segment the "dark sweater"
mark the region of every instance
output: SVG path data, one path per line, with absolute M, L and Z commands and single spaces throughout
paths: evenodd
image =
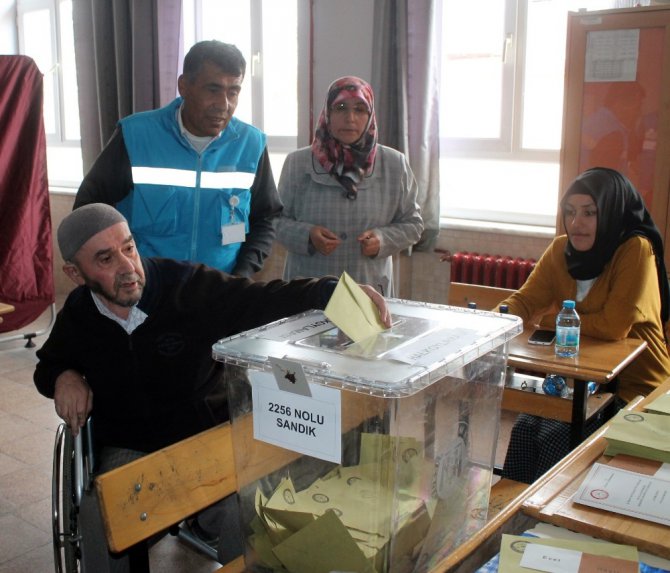
M 148 452 L 159 449 L 228 419 L 227 398 L 222 378 L 222 364 L 212 359 L 212 346 L 217 340 L 311 308 L 324 308 L 337 283 L 334 278 L 296 280 L 288 283 L 279 280 L 263 283 L 235 277 L 201 265 L 162 259 L 142 259 L 146 276 L 146 286 L 138 306 L 149 317 L 128 336 L 123 327 L 98 312 L 87 287 L 78 287 L 68 297 L 45 344 L 36 354 L 39 360 L 33 379 L 40 393 L 53 399 L 56 378 L 66 369 L 73 369 L 85 376 L 93 392 L 94 431 L 97 445 L 108 445 Z

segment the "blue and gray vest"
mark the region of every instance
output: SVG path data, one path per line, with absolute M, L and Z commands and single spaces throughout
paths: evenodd
M 255 128 L 233 117 L 219 138 L 212 141 L 202 154 L 198 154 L 180 132 L 176 114 L 183 99 L 178 98 L 170 104 L 160 109 L 132 115 L 120 121 L 125 143 L 131 163 L 134 190 L 116 206 L 127 219 L 141 255 L 145 257 L 155 256 L 200 262 L 227 272 L 232 272 L 241 246 L 240 242 L 223 245 L 223 233 L 226 225 L 244 223 L 245 234 L 249 232 L 250 190 L 266 143 L 264 134 Z

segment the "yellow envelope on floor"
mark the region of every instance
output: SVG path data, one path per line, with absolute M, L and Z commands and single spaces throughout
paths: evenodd
M 340 278 L 333 294 L 323 313 L 354 342 L 358 342 L 383 331 L 385 328 L 379 317 L 378 309 L 370 298 L 345 271 Z

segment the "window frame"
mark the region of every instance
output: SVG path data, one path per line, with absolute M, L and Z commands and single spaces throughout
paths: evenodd
M 51 96 L 53 100 L 54 125 L 55 133 L 47 133 L 47 144 L 51 146 L 68 147 L 80 147 L 80 138 L 67 138 L 65 126 L 67 111 L 65 104 L 62 65 L 62 61 L 61 4 L 67 0 L 17 0 L 17 22 L 19 49 L 19 53 L 26 54 L 26 32 L 24 22 L 25 14 L 46 9 L 49 13 L 51 32 L 51 53 L 56 57 L 49 70 L 43 71 L 44 75 L 53 74 L 55 79 Z
M 264 119 L 265 101 L 263 66 L 264 47 L 263 42 L 263 0 L 249 0 L 251 24 L 250 29 L 251 55 L 247 58 L 247 69 L 243 86 L 248 82 L 251 89 L 251 116 L 250 123 L 265 133 L 265 117 Z M 273 155 L 281 158 L 280 163 L 286 155 L 298 148 L 300 121 L 300 114 L 297 114 L 296 135 L 276 135 L 266 134 L 267 144 Z M 183 11 L 193 6 L 193 30 L 187 33 L 192 36 L 193 43 L 203 40 L 202 21 L 204 17 L 203 0 L 186 0 L 183 5 Z M 309 11 L 309 3 L 304 0 L 296 0 L 298 21 L 296 24 L 298 32 Z M 303 48 L 298 40 L 296 59 L 299 70 L 304 57 L 302 53 Z M 298 96 L 297 109 L 302 98 L 300 86 L 298 84 Z M 190 41 L 185 39 L 185 51 Z M 279 173 L 274 173 L 276 179 Z
M 496 161 L 516 163 L 536 164 L 539 169 L 542 165 L 548 170 L 556 170 L 556 181 L 538 181 L 538 187 L 544 193 L 552 193 L 551 197 L 557 202 L 559 192 L 558 177 L 561 155 L 560 140 L 556 149 L 524 147 L 523 138 L 525 107 L 524 95 L 525 85 L 529 5 L 532 0 L 505 0 L 504 29 L 502 41 L 508 40 L 505 52 L 506 56 L 502 75 L 503 83 L 500 134 L 499 138 L 454 138 L 440 134 L 440 161 L 444 166 L 449 160 Z M 490 222 L 552 227 L 555 225 L 555 213 L 550 215 L 529 212 L 515 211 L 506 212 L 478 207 L 474 208 L 447 206 L 447 196 L 455 191 L 441 187 L 442 202 L 441 219 Z M 511 184 L 503 192 L 513 192 Z
M 67 126 L 74 122 L 67 120 L 75 113 L 77 125 L 79 124 L 78 105 L 68 106 L 63 69 L 64 52 L 63 43 L 64 38 L 62 16 L 63 4 L 69 3 L 72 7 L 72 0 L 16 0 L 16 25 L 19 54 L 27 54 L 26 45 L 29 32 L 25 25 L 26 14 L 45 9 L 49 15 L 51 42 L 50 50 L 53 61 L 47 70 L 43 70 L 43 75 L 53 74 L 53 82 L 44 81 L 44 105 L 51 103 L 54 122 L 53 132 L 45 130 L 47 153 L 47 166 L 49 170 L 49 185 L 50 189 L 74 190 L 78 188 L 83 177 L 80 136 L 74 137 L 67 137 Z M 52 93 L 48 95 L 46 91 L 48 85 L 52 86 Z

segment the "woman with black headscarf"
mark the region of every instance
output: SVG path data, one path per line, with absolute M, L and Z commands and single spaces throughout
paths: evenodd
M 341 274 L 345 270 L 358 282 L 372 285 L 386 296 L 395 296 L 393 276 L 392 255 L 410 247 L 417 242 L 424 227 L 417 201 L 417 184 L 407 160 L 403 154 L 391 148 L 378 144 L 373 92 L 371 86 L 359 77 L 347 76 L 338 79 L 329 86 L 325 104 L 318 121 L 312 145 L 289 154 L 284 164 L 278 186 L 284 208 L 277 227 L 277 240 L 288 249 L 283 279 Z
M 560 207 L 567 235 L 557 237 L 547 249 L 524 285 L 506 300 L 510 313 L 520 316 L 527 325 L 539 324 L 553 329 L 556 315 L 563 300 L 573 299 L 581 319 L 581 334 L 605 340 L 635 338 L 647 341 L 647 348 L 618 377 L 617 398 L 627 402 L 637 395 L 646 395 L 670 376 L 670 359 L 663 329 L 668 319 L 670 291 L 664 262 L 664 251 L 661 236 L 639 194 L 628 179 L 615 170 L 604 168 L 592 168 L 578 176 L 563 196 Z M 568 452 L 569 424 L 521 414 L 514 426 L 503 473 L 505 477 L 530 483 Z M 586 429 L 592 431 L 598 426 L 592 425 Z

